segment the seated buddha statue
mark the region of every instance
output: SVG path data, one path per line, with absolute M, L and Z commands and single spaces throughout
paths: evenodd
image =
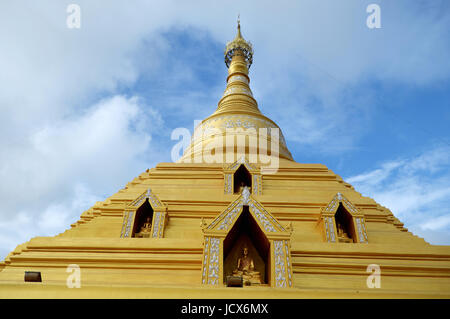
M 254 265 L 253 259 L 248 255 L 248 248 L 244 247 L 242 252 L 242 256 L 238 259 L 237 264 L 237 268 L 233 271 L 233 275 L 237 276 L 241 276 L 245 285 L 258 284 L 262 284 L 260 272 L 256 271 Z
M 151 218 L 149 217 L 147 217 L 145 222 L 144 223 L 141 227 L 139 231 L 135 235 L 135 237 L 139 237 L 144 238 L 150 237 L 151 229 Z
M 354 241 L 349 237 L 347 232 L 342 224 L 343 223 L 336 223 L 337 229 L 337 234 L 339 242 L 343 242 L 348 243 Z
M 243 181 L 239 184 L 238 191 L 237 193 L 241 194 L 242 192 L 243 194 L 244 188 L 245 190 L 246 186 L 251 193 L 251 188 L 245 185 L 246 184 Z

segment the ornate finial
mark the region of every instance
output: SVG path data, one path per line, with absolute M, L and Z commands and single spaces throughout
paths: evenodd
M 238 18 L 237 23 L 238 23 L 237 28 L 237 32 L 236 39 L 238 38 L 242 38 L 241 32 L 240 29 L 240 14 L 238 14 Z
M 240 27 L 240 15 L 238 15 L 238 19 L 237 34 L 234 40 L 228 43 L 225 50 L 225 62 L 228 68 L 229 67 L 233 56 L 236 55 L 240 55 L 244 56 L 246 62 L 249 69 L 252 63 L 253 51 L 251 43 L 247 41 L 242 37 Z

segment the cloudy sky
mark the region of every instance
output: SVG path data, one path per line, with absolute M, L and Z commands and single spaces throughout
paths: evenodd
M 224 89 L 227 71 L 223 61 L 224 44 L 235 36 L 237 14 L 240 13 L 243 36 L 254 44 L 255 53 L 251 73 L 251 86 L 262 112 L 279 124 L 296 161 L 303 163 L 322 163 L 354 185 L 358 191 L 387 207 L 414 233 L 435 244 L 450 244 L 450 2 L 445 0 L 425 1 L 335 0 L 287 1 L 135 1 L 131 3 L 119 1 L 6 0 L 0 3 L 0 163 L 0 260 L 17 246 L 35 236 L 50 236 L 62 232 L 93 204 L 110 196 L 146 169 L 171 160 L 170 151 L 176 142 L 170 139 L 171 132 L 178 127 L 192 128 L 195 120 L 201 120 L 213 112 Z M 367 28 L 367 5 L 377 3 L 381 10 L 381 29 Z M 67 28 L 68 5 L 72 3 L 79 5 L 81 12 L 81 28 Z

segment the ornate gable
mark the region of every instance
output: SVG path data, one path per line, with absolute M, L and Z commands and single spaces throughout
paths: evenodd
M 210 225 L 206 227 L 205 231 L 210 232 L 226 232 L 231 229 L 233 225 L 241 213 L 244 205 L 249 206 L 249 210 L 252 215 L 266 235 L 270 235 L 272 233 L 287 233 L 286 229 L 256 200 L 253 197 L 250 193 L 249 189 L 246 187 L 241 195 L 210 223 Z

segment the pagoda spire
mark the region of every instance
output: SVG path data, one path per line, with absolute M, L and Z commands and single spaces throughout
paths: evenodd
M 245 40 L 242 35 L 241 32 L 240 20 L 238 16 L 237 31 L 236 38 L 232 41 L 227 43 L 225 50 L 225 62 L 228 68 L 229 68 L 233 57 L 237 55 L 243 56 L 247 64 L 248 70 L 252 63 L 253 54 L 253 50 L 251 42 Z
M 253 45 L 243 37 L 239 18 L 238 16 L 236 37 L 225 45 L 224 60 L 228 69 L 227 84 L 223 94 L 214 113 L 205 119 L 195 128 L 194 135 L 189 146 L 185 151 L 180 161 L 195 159 L 194 161 L 203 158 L 202 152 L 210 145 L 224 145 L 222 151 L 216 153 L 224 154 L 232 149 L 237 155 L 237 149 L 226 143 L 234 143 L 234 138 L 246 138 L 246 152 L 250 153 L 248 145 L 250 136 L 257 136 L 262 128 L 267 133 L 266 140 L 258 144 L 253 152 L 259 154 L 268 154 L 266 146 L 271 143 L 272 131 L 279 131 L 279 157 L 293 161 L 292 156 L 287 148 L 285 140 L 277 124 L 262 114 L 250 88 L 249 70 L 253 61 Z M 216 142 L 218 136 L 223 136 L 224 140 L 223 144 Z
M 227 112 L 244 111 L 254 113 L 260 113 L 258 106 L 249 85 L 250 82 L 249 71 L 253 61 L 253 51 L 252 44 L 244 39 L 241 32 L 240 20 L 238 16 L 237 31 L 235 39 L 227 43 L 224 53 L 224 57 L 225 63 L 228 69 L 227 85 L 223 95 L 218 104 L 218 108 L 216 112 Z

